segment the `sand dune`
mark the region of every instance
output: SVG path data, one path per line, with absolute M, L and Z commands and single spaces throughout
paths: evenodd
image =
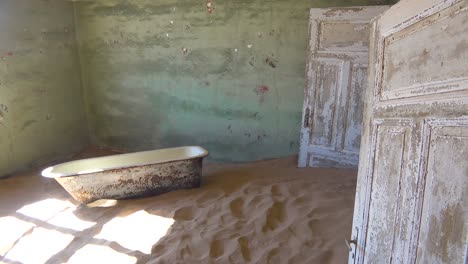
M 115 205 L 106 201 L 95 202 L 94 207 L 71 204 L 71 199 L 55 182 L 40 178 L 34 173 L 25 176 L 8 179 L 0 182 L 0 220 L 12 216 L 22 221 L 33 223 L 36 228 L 52 229 L 73 236 L 68 245 L 49 257 L 49 263 L 71 262 L 76 263 L 100 263 L 104 257 L 116 263 L 212 263 L 344 263 L 348 257 L 344 239 L 350 237 L 355 185 L 355 171 L 328 169 L 295 169 L 293 158 L 283 159 L 237 165 L 210 164 L 205 166 L 202 188 L 178 191 L 155 197 L 141 199 L 118 201 Z M 68 209 L 63 209 L 51 218 L 38 221 L 36 217 L 23 215 L 17 212 L 20 207 L 48 198 L 66 202 Z M 57 219 L 62 219 L 67 210 L 83 228 L 61 227 Z M 7 260 L 21 261 L 21 257 L 13 256 L 14 249 L 3 246 L 0 253 Z M 13 248 L 20 246 L 25 237 L 35 234 L 24 232 L 22 238 L 15 242 Z M 12 189 L 13 185 L 17 194 L 23 195 L 22 199 L 15 199 Z

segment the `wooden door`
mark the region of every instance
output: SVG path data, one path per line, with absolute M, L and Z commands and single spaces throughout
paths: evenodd
M 363 100 L 363 95 L 367 80 L 369 25 L 370 20 L 388 8 L 388 6 L 369 6 L 365 7 L 316 9 L 310 9 L 310 38 L 307 68 L 307 81 L 304 100 L 299 159 L 298 167 L 312 166 L 327 167 L 357 167 L 361 135 Z
M 466 1 L 454 0 L 402 0 L 373 22 L 371 30 L 369 79 L 364 114 L 362 139 L 352 236 L 349 263 L 466 263 L 468 224 L 468 28 L 468 9 Z

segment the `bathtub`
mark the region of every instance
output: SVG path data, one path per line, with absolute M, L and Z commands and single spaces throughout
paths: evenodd
M 78 160 L 64 163 L 50 167 L 42 171 L 42 176 L 55 179 L 74 199 L 82 203 L 89 203 L 101 199 L 123 199 L 150 196 L 164 193 L 175 190 L 199 187 L 201 182 L 202 160 L 209 152 L 201 147 L 191 146 L 139 152 L 101 157 Z

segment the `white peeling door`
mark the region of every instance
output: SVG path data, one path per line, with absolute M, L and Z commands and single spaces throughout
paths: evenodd
M 307 70 L 307 82 L 304 99 L 299 158 L 298 167 L 312 166 L 317 167 L 357 167 L 361 137 L 363 98 L 367 80 L 368 47 L 369 39 L 369 23 L 371 19 L 388 9 L 388 6 L 366 6 L 366 7 L 310 9 L 310 37 Z
M 402 0 L 383 14 L 372 23 L 371 33 L 369 69 L 369 84 L 366 90 L 366 105 L 364 110 L 363 129 L 349 263 L 466 263 L 468 232 L 468 11 L 467 1 L 453 0 Z

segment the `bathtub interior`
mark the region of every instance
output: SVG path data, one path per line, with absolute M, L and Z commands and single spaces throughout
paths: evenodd
M 204 157 L 208 155 L 208 151 L 201 147 L 195 146 L 188 147 L 171 148 L 116 155 L 102 157 L 85 159 L 63 163 L 55 166 L 50 167 L 42 171 L 42 176 L 52 178 L 75 175 L 94 173 L 114 169 L 138 166 L 190 159 Z

